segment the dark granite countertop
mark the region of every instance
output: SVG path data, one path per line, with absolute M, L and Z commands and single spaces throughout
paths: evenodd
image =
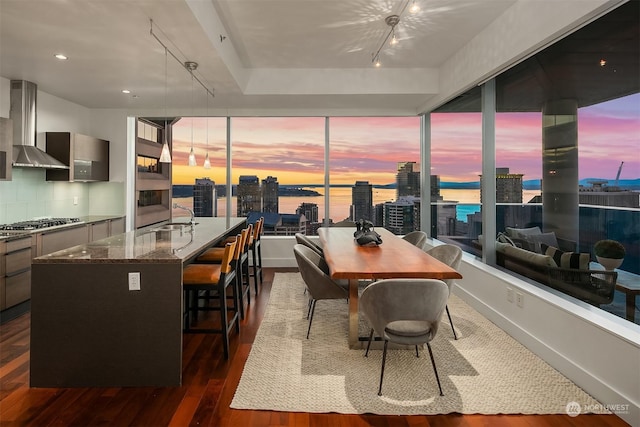
M 198 217 L 193 231 L 187 223 L 185 227 L 169 231 L 161 230 L 161 225 L 149 227 L 120 234 L 86 244 L 76 246 L 33 259 L 33 264 L 46 263 L 118 263 L 122 262 L 159 263 L 181 263 L 194 257 L 210 246 L 224 237 L 233 229 L 244 225 L 246 218 L 232 218 L 228 221 L 224 218 L 206 218 Z

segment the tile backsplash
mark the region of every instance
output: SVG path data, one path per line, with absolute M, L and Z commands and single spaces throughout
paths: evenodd
M 91 215 L 125 215 L 124 183 L 115 182 L 94 182 L 90 183 L 50 182 L 45 181 L 45 169 L 14 168 L 12 172 L 13 176 L 11 181 L 0 181 L 0 224 L 4 224 L 41 217 L 77 217 Z

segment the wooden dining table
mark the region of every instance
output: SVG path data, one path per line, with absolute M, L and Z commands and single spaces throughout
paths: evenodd
M 318 232 L 323 248 L 324 256 L 329 267 L 331 279 L 347 279 L 349 284 L 349 323 L 348 332 L 350 348 L 360 348 L 361 342 L 367 338 L 358 335 L 358 285 L 360 280 L 372 280 L 398 278 L 462 279 L 460 273 L 398 236 L 383 228 L 374 229 L 381 237 L 383 243 L 377 246 L 359 246 L 354 239 L 355 227 L 320 227 Z

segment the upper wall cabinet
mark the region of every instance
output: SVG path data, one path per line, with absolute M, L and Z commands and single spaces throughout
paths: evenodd
M 0 118 L 0 180 L 11 180 L 12 176 L 12 153 L 13 135 L 12 120 L 7 118 Z
M 46 170 L 46 177 L 47 181 L 76 181 L 80 182 L 99 181 L 109 181 L 109 141 L 104 140 L 84 135 L 65 132 L 45 132 L 47 153 L 69 166 L 69 170 Z

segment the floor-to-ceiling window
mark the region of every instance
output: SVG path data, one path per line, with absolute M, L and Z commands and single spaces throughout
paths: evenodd
M 249 217 L 250 223 L 262 215 L 265 219 L 264 231 L 266 235 L 292 235 L 298 232 L 305 234 L 314 234 L 322 220 L 325 201 L 323 184 L 324 180 L 324 145 L 325 121 L 323 117 L 243 117 L 231 119 L 232 147 L 232 180 L 235 190 L 233 203 L 234 215 Z
M 330 218 L 331 222 L 366 220 L 373 222 L 377 226 L 382 226 L 397 234 L 403 234 L 419 229 L 420 196 L 420 117 L 330 117 L 330 131 L 329 156 L 330 174 Z
M 640 38 L 638 34 L 638 2 L 628 2 L 506 71 L 496 77 L 496 198 L 497 264 L 575 298 L 581 300 L 624 318 L 640 323 L 640 312 L 631 290 L 640 280 L 640 187 L 637 182 L 640 175 L 640 79 Z M 625 255 L 619 269 L 598 273 L 606 268 L 598 260 L 595 246 L 600 240 L 613 240 L 624 248 Z
M 226 178 L 226 119 L 218 117 L 185 117 L 178 120 L 172 127 L 173 135 L 172 164 L 173 202 L 196 211 L 196 216 L 225 216 Z M 189 212 L 175 207 L 172 212 L 173 217 L 188 216 Z M 196 163 L 193 167 L 188 165 L 189 157 L 192 146 Z M 205 162 L 208 153 L 209 167 L 205 167 Z
M 482 173 L 482 117 L 480 111 L 480 88 L 475 88 L 443 106 L 431 114 L 431 158 L 432 192 L 431 203 L 435 208 L 431 219 L 433 236 L 443 241 L 461 246 L 466 251 L 479 254 L 480 244 L 478 238 L 482 239 L 482 227 L 480 177 Z

